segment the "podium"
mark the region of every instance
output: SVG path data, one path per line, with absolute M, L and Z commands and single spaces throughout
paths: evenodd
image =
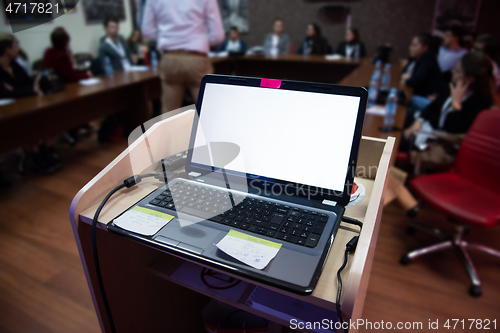
M 282 309 L 273 309 L 273 304 L 257 304 L 251 300 L 256 293 L 277 292 L 283 302 L 305 307 L 322 308 L 317 313 L 327 313 L 330 318 L 297 318 L 303 320 L 336 319 L 337 271 L 343 262 L 346 243 L 355 235 L 360 235 L 355 253 L 350 255 L 348 264 L 342 273 L 343 289 L 341 304 L 344 321 L 362 319 L 362 311 L 374 255 L 383 207 L 387 177 L 395 141 L 393 137 L 383 139 L 363 137 L 360 146 L 355 182 L 364 186 L 367 196 L 359 203 L 346 209 L 345 215 L 360 220 L 364 225 L 360 233 L 357 226 L 341 223 L 317 286 L 310 296 L 301 296 L 236 276 L 241 282 L 236 289 L 221 290 L 211 289 L 200 282 L 201 265 L 109 232 L 105 229 L 107 223 L 163 184 L 151 178 L 144 179 L 141 183 L 131 188 L 119 191 L 108 201 L 101 213 L 97 229 L 98 250 L 103 281 L 117 332 L 204 332 L 201 311 L 212 298 L 260 316 L 282 326 L 290 326 L 289 318 L 294 316 Z M 70 219 L 84 270 L 102 331 L 110 332 L 109 322 L 102 301 L 94 269 L 91 245 L 91 226 L 93 216 L 100 202 L 109 191 L 134 174 L 151 171 L 151 167 L 162 158 L 187 149 L 195 110 L 188 110 L 154 124 L 77 193 L 72 202 L 70 210 Z

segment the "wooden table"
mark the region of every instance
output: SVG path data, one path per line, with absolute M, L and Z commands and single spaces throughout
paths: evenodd
M 0 107 L 0 153 L 25 145 L 29 145 L 42 138 L 49 138 L 75 127 L 116 113 L 125 112 L 127 133 L 151 118 L 149 102 L 153 99 L 161 97 L 161 87 L 158 73 L 150 70 L 143 72 L 117 72 L 112 79 L 100 76 L 101 83 L 91 86 L 83 86 L 78 83 L 68 84 L 63 92 L 47 95 L 22 98 L 9 105 Z M 275 57 L 251 56 L 211 58 L 216 73 L 318 82 L 322 82 L 358 86 L 367 86 L 374 68 L 371 59 L 362 59 L 358 62 L 342 60 L 326 60 L 324 56 L 310 56 L 306 59 L 301 54 Z M 378 130 L 382 125 L 383 117 L 366 114 L 363 135 L 384 138 L 394 135 L 399 143 L 399 132 L 383 133 Z M 392 66 L 392 86 L 396 87 L 400 70 L 400 64 L 395 62 Z M 405 110 L 399 106 L 396 117 L 396 126 L 403 125 Z
M 0 107 L 0 153 L 25 145 L 29 145 L 42 138 L 48 138 L 59 134 L 64 131 L 116 113 L 125 112 L 125 120 L 126 130 L 129 132 L 151 118 L 150 100 L 161 96 L 161 88 L 158 73 L 149 70 L 142 72 L 119 72 L 114 74 L 113 78 L 99 77 L 100 83 L 90 86 L 84 86 L 78 83 L 67 84 L 64 91 L 48 95 L 27 97 L 16 100 L 14 103 Z

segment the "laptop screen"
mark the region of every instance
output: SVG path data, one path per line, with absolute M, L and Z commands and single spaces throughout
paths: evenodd
M 200 147 L 210 142 L 226 142 L 236 144 L 239 148 L 240 161 L 226 164 L 226 170 L 328 189 L 342 192 L 344 188 L 360 101 L 360 97 L 343 95 L 223 84 L 207 83 L 204 91 L 197 130 L 195 136 L 194 148 Z M 195 148 L 191 162 L 198 164 L 207 164 L 205 159 L 197 153 Z

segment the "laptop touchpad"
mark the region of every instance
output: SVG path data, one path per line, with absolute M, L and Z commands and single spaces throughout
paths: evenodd
M 161 236 L 177 241 L 181 243 L 192 245 L 199 248 L 203 249 L 212 244 L 217 236 L 221 233 L 221 231 L 204 226 L 195 224 L 191 224 L 187 226 L 181 227 L 179 220 L 176 218 L 171 221 L 163 228 L 157 233 L 155 238 Z

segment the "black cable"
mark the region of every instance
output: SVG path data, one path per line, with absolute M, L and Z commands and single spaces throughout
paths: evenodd
M 112 333 L 116 332 L 109 305 L 107 299 L 102 279 L 99 262 L 98 255 L 96 239 L 96 228 L 99 215 L 104 205 L 114 193 L 127 186 L 125 184 L 121 184 L 113 189 L 104 199 L 101 203 L 96 212 L 93 219 L 91 233 L 94 264 L 98 283 L 102 299 L 108 319 L 110 327 Z
M 144 178 L 149 177 L 162 178 L 162 173 L 150 173 L 148 174 L 140 175 L 136 175 L 125 179 L 123 183 L 116 187 L 108 193 L 101 203 L 96 211 L 92 222 L 91 235 L 93 256 L 96 275 L 97 280 L 102 299 L 108 319 L 110 326 L 111 332 L 115 333 L 116 331 L 113 320 L 105 290 L 102 278 L 98 256 L 96 234 L 98 218 L 100 214 L 102 209 L 111 196 L 115 193 L 121 189 L 125 187 L 129 188 L 135 185 L 140 182 Z
M 340 302 L 341 295 L 342 289 L 342 280 L 340 275 L 344 268 L 346 267 L 348 259 L 348 254 L 354 252 L 356 248 L 359 237 L 360 236 L 354 236 L 346 245 L 346 247 L 344 255 L 344 261 L 342 265 L 339 269 L 337 273 L 338 285 L 338 290 L 336 299 L 336 303 L 337 315 L 342 327 L 344 322 L 341 311 Z M 347 333 L 348 333 L 348 328 L 347 328 L 343 330 Z M 360 223 L 362 222 L 357 221 Z
M 356 219 L 345 216 L 342 216 L 342 221 L 347 223 L 359 226 L 361 230 L 363 223 Z

